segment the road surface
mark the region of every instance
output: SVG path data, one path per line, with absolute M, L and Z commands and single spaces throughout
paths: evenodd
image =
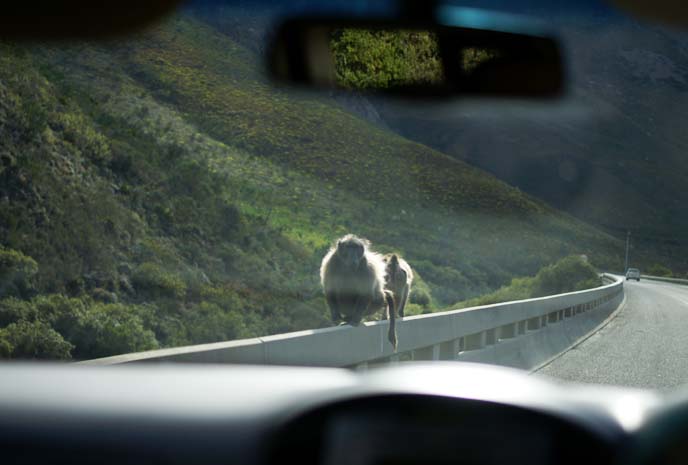
M 617 315 L 602 329 L 580 344 L 537 372 L 542 375 L 578 382 L 619 385 L 624 386 L 666 390 L 688 383 L 688 286 L 646 280 L 625 282 L 626 302 Z

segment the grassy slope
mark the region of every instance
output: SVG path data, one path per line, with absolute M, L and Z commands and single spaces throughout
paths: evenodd
M 451 309 L 472 307 L 541 297 L 593 288 L 603 284 L 598 272 L 590 265 L 588 261 L 579 256 L 568 256 L 553 264 L 542 268 L 535 276 L 514 278 L 509 284 L 500 288 L 494 292 L 461 302 L 455 304 L 449 307 Z
M 590 240 L 596 233 L 580 224 L 574 224 L 494 178 L 427 148 L 371 126 L 325 102 L 312 99 L 296 99 L 272 90 L 259 81 L 246 80 L 250 71 L 255 71 L 256 63 L 251 61 L 245 68 L 238 66 L 237 58 L 250 59 L 240 47 L 229 44 L 224 38 L 203 27 L 202 42 L 176 40 L 174 35 L 162 30 L 155 38 L 156 46 L 141 52 L 135 60 L 156 88 L 162 83 L 174 91 L 177 105 L 196 123 L 214 137 L 302 173 L 315 175 L 321 185 L 313 194 L 321 196 L 323 191 L 336 191 L 333 202 L 324 202 L 304 213 L 312 217 L 324 216 L 324 225 L 331 224 L 331 209 L 344 210 L 347 216 L 356 215 L 356 209 L 349 209 L 335 197 L 345 192 L 376 203 L 376 216 L 389 209 L 397 210 L 387 220 L 400 215 L 400 207 L 421 208 L 442 214 L 429 224 L 440 226 L 452 220 L 445 215 L 454 212 L 466 215 L 483 227 L 494 221 L 494 227 L 510 225 L 517 219 L 524 230 L 528 227 L 559 229 L 556 239 L 569 240 L 575 236 Z M 408 230 L 396 242 L 387 237 L 389 233 L 383 229 L 374 232 L 400 248 L 408 239 Z M 387 221 L 364 223 L 368 212 L 351 224 L 360 227 L 384 227 Z M 214 65 L 214 69 L 207 69 L 203 80 L 195 79 L 194 71 L 201 65 L 199 60 Z M 160 48 L 169 53 L 169 65 L 147 66 L 152 60 L 160 60 Z M 199 30 L 199 23 L 180 22 L 176 26 L 177 33 L 192 25 L 195 32 Z M 219 41 L 217 49 L 207 45 L 209 35 Z M 422 230 L 426 242 L 433 244 L 431 233 Z M 293 202 L 288 202 L 284 211 L 291 217 Z M 487 244 L 475 259 L 485 257 Z M 471 234 L 470 240 L 480 242 L 476 234 Z M 490 215 L 482 222 L 476 217 Z M 351 227 L 346 227 L 334 232 L 339 233 Z M 528 232 L 512 231 L 516 234 Z
M 405 254 L 421 276 L 420 287 L 432 292 L 431 308 L 479 295 L 570 253 L 587 253 L 597 264 L 608 264 L 621 245 L 601 233 L 528 197 L 491 176 L 419 144 L 377 128 L 341 109 L 326 97 L 302 96 L 273 88 L 262 79 L 258 57 L 196 18 L 178 17 L 130 42 L 101 45 L 20 48 L 4 46 L 0 54 L 0 146 L 3 156 L 0 244 L 35 258 L 39 266 L 32 294 L 60 293 L 85 301 L 87 306 L 116 300 L 132 307 L 144 326 L 152 330 L 161 346 L 278 332 L 328 324 L 317 281 L 318 261 L 334 237 L 350 231 L 369 237 L 382 251 L 397 250 Z

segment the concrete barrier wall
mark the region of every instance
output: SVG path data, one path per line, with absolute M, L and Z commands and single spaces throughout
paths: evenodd
M 571 347 L 594 330 L 611 315 L 618 306 L 623 297 L 621 294 L 620 297 L 598 307 L 581 313 L 571 318 L 565 318 L 533 331 L 529 331 L 517 338 L 502 340 L 497 344 L 488 346 L 483 349 L 463 352 L 458 355 L 457 360 L 495 364 L 531 370 Z
M 81 364 L 102 365 L 138 362 L 169 362 L 226 363 L 359 367 L 402 360 L 460 360 L 484 362 L 524 368 L 531 368 L 562 351 L 592 330 L 617 308 L 623 298 L 623 281 L 608 275 L 603 275 L 607 284 L 599 288 L 534 299 L 407 317 L 397 322 L 399 344 L 396 353 L 387 339 L 388 321 L 367 322 L 358 327 L 342 326 L 283 334 L 258 338 L 183 347 L 128 354 L 81 362 Z

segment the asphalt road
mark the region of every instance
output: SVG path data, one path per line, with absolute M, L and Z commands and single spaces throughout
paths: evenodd
M 626 302 L 615 318 L 610 321 L 606 326 L 579 345 L 540 370 L 538 374 L 577 382 L 619 385 L 624 386 L 666 390 L 688 383 L 688 286 L 645 280 L 639 282 L 625 281 Z

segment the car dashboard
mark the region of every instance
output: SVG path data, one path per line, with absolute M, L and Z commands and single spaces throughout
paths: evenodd
M 290 463 L 337 465 L 394 465 L 421 464 L 427 465 L 525 463 L 544 464 L 569 463 L 612 463 L 615 449 L 612 444 L 574 425 L 516 407 L 472 400 L 418 395 L 393 395 L 372 397 L 343 402 L 307 414 L 291 423 L 275 436 L 271 456 L 273 464 L 284 458 Z M 587 448 L 580 448 L 578 444 L 587 444 Z
M 110 367 L 93 367 L 46 364 L 5 364 L 0 370 L 0 446 L 5 464 L 203 464 L 396 465 L 501 464 L 505 463 L 552 464 L 680 463 L 687 424 L 683 399 L 666 400 L 651 392 L 618 388 L 571 385 L 534 376 L 520 371 L 476 364 L 435 362 L 423 364 L 409 363 L 362 372 L 341 369 L 321 368 L 151 364 Z

